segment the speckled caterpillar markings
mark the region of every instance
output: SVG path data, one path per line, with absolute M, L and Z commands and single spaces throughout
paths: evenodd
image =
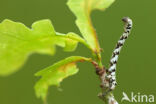
M 108 89 L 112 90 L 115 89 L 116 83 L 117 85 L 116 80 L 116 66 L 118 59 L 121 49 L 124 44 L 126 39 L 128 38 L 130 31 L 132 27 L 132 21 L 129 17 L 125 17 L 121 20 L 125 23 L 124 28 L 124 32 L 118 41 L 116 46 L 113 52 L 112 56 L 110 60 L 110 66 L 108 70 L 107 69 L 108 74 L 107 78 L 109 79 L 110 87 L 109 85 L 110 88 Z

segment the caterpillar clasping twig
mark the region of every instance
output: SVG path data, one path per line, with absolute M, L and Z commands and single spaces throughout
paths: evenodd
M 125 42 L 125 41 L 128 37 L 130 33 L 132 26 L 132 21 L 129 17 L 125 17 L 121 20 L 123 21 L 125 25 L 124 26 L 124 32 L 118 41 L 116 46 L 112 54 L 112 56 L 110 60 L 110 66 L 107 71 L 108 72 L 108 76 L 107 77 L 109 80 L 109 88 L 110 90 L 114 90 L 117 84 L 116 81 L 116 66 L 120 52 Z

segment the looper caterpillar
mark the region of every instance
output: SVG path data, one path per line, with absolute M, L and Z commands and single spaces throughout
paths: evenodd
M 116 46 L 112 54 L 112 56 L 110 60 L 110 66 L 107 71 L 108 75 L 107 77 L 109 80 L 109 88 L 110 90 L 114 90 L 117 83 L 116 82 L 116 66 L 120 52 L 125 42 L 125 41 L 128 37 L 130 33 L 132 26 L 132 21 L 129 17 L 125 17 L 121 20 L 125 23 L 124 28 L 124 32 L 118 41 Z

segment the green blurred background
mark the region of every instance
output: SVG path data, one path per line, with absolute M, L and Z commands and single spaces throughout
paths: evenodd
M 122 94 L 124 90 L 129 96 L 132 91 L 137 94 L 139 92 L 142 94 L 151 94 L 156 95 L 156 40 L 156 11 L 156 0 L 117 0 L 114 4 L 104 12 L 100 11 L 94 11 L 91 16 L 98 35 L 101 46 L 104 50 L 102 54 L 103 62 L 107 67 L 109 62 L 109 58 L 111 57 L 112 51 L 123 30 L 123 24 L 121 20 L 122 17 L 127 16 L 132 17 L 134 24 L 133 29 L 131 35 L 127 41 L 121 53 L 117 67 L 117 79 L 118 85 L 114 93 L 117 100 L 121 103 Z M 34 77 L 34 73 L 41 69 L 45 68 L 53 63 L 62 59 L 70 55 L 81 55 L 89 57 L 91 53 L 83 45 L 79 44 L 78 48 L 75 52 L 69 53 L 64 53 L 61 48 L 57 48 L 57 51 L 55 56 L 42 55 L 36 54 L 31 55 L 27 62 L 21 69 L 21 70 L 10 76 L 6 77 L 0 77 L 0 104 L 42 104 L 41 100 L 36 98 L 33 87 L 35 83 L 38 78 Z M 81 34 L 80 33 L 74 22 L 76 17 L 71 13 L 66 4 L 67 0 L 0 0 L 0 21 L 5 19 L 9 19 L 23 23 L 30 27 L 33 22 L 38 20 L 45 19 L 51 19 L 55 28 L 59 32 L 66 33 L 70 31 Z M 99 84 L 100 84 L 99 80 L 94 71 L 93 67 L 90 63 L 84 62 L 86 63 L 79 63 L 78 66 L 80 69 L 79 73 L 76 75 L 68 78 L 63 81 L 61 88 L 64 91 L 58 91 L 58 89 L 54 87 L 50 87 L 48 99 L 49 104 L 104 104 L 97 96 L 100 91 Z M 132 104 L 125 101 L 122 104 Z M 141 104 L 147 104 L 145 103 L 138 103 Z

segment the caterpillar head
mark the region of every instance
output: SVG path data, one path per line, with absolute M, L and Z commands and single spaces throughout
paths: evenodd
M 128 17 L 123 17 L 122 20 L 124 23 L 132 25 L 132 20 Z

